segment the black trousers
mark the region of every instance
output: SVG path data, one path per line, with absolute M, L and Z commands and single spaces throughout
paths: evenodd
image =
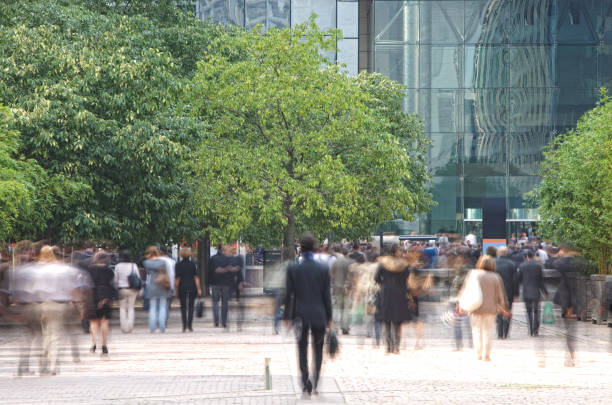
M 400 343 L 401 337 L 401 322 L 384 322 L 384 331 L 386 344 L 387 348 L 387 352 L 391 353 L 395 353 L 399 352 Z
M 507 339 L 509 331 L 511 320 L 511 318 L 507 318 L 501 314 L 497 314 L 497 334 L 499 339 Z M 509 304 L 508 310 L 512 310 L 512 301 L 510 301 Z
M 181 316 L 183 329 L 187 328 L 191 329 L 192 327 L 194 308 L 197 291 L 193 290 L 179 290 L 179 297 L 181 309 Z
M 224 328 L 227 327 L 227 323 L 229 303 L 231 292 L 230 286 L 212 286 L 212 305 L 214 321 L 215 326 L 219 326 L 219 300 L 221 300 L 221 324 Z
M 538 334 L 540 323 L 540 300 L 529 300 L 525 299 L 526 314 L 528 319 L 528 324 L 530 335 L 534 336 Z
M 308 354 L 307 356 L 309 335 L 312 331 L 312 347 L 314 359 L 314 364 L 313 377 L 310 381 L 316 389 L 322 364 L 324 340 L 325 336 L 325 327 L 318 327 L 308 324 L 303 324 L 301 332 L 298 336 L 299 366 L 301 372 L 303 387 L 307 387 L 309 379 Z

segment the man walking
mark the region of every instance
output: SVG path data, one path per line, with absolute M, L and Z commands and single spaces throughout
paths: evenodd
M 215 327 L 219 327 L 220 321 L 223 328 L 227 328 L 228 303 L 235 281 L 235 272 L 233 271 L 231 246 L 227 245 L 223 245 L 221 249 L 221 254 L 216 255 L 211 258 L 211 262 L 209 268 L 210 273 L 209 276 L 211 288 L 213 314 Z M 219 300 L 221 300 L 221 316 L 219 316 Z
M 316 394 L 322 361 L 324 340 L 326 327 L 332 327 L 332 310 L 330 290 L 330 279 L 328 266 L 314 261 L 314 253 L 317 247 L 317 241 L 315 237 L 306 233 L 301 239 L 300 243 L 303 259 L 301 263 L 290 266 L 287 271 L 285 308 L 289 309 L 284 316 L 288 320 L 292 320 L 298 341 L 299 363 L 302 378 L 303 392 L 310 395 L 314 389 Z M 314 358 L 314 368 L 312 378 L 310 378 L 307 356 L 309 334 L 312 333 L 312 342 Z
M 541 292 L 548 296 L 548 293 L 544 285 L 542 271 L 542 267 L 538 262 L 534 261 L 534 252 L 528 249 L 525 253 L 525 261 L 519 267 L 519 280 L 523 286 L 523 301 L 524 299 L 527 314 L 529 331 L 531 336 L 538 336 L 540 321 L 540 304 Z
M 497 250 L 496 270 L 502 279 L 507 298 L 508 306 L 508 310 L 511 312 L 513 300 L 519 295 L 517 267 L 514 261 L 509 258 L 508 254 L 509 252 L 507 247 L 503 246 Z M 497 333 L 499 339 L 507 339 L 508 336 L 511 319 L 505 317 L 501 314 L 497 314 Z
M 347 257 L 347 249 L 338 247 L 336 253 L 336 259 L 331 266 L 330 273 L 332 284 L 332 288 L 334 312 L 336 317 L 336 321 L 340 326 L 343 334 L 348 334 L 350 329 L 350 319 L 352 304 L 351 295 L 352 281 L 350 275 L 350 266 L 355 262 Z

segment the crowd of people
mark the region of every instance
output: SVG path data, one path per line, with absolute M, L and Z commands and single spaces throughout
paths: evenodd
M 574 330 L 576 321 L 572 316 L 576 294 L 570 281 L 571 275 L 576 272 L 575 251 L 568 246 L 558 247 L 546 244 L 535 238 L 522 238 L 499 247 L 489 246 L 483 253 L 474 235 L 469 235 L 463 240 L 451 242 L 448 237 L 441 236 L 433 240 L 397 243 L 386 247 L 381 257 L 373 245 L 348 244 L 325 245 L 316 249 L 308 238 L 302 242 L 299 265 L 289 265 L 285 302 L 286 319 L 293 321 L 298 341 L 299 360 L 304 392 L 315 391 L 320 372 L 323 340 L 325 328 L 344 334 L 352 334 L 354 328 L 363 342 L 363 334 L 372 337 L 376 346 L 381 345 L 381 331 L 387 354 L 397 354 L 400 350 L 404 327 L 412 326 L 415 333 L 415 351 L 424 348 L 423 330 L 427 317 L 419 306 L 421 298 L 435 294 L 432 290 L 437 281 L 431 269 L 440 268 L 450 270 L 448 310 L 443 317 L 454 330 L 455 350 L 463 350 L 463 332 L 467 328 L 472 336 L 469 340 L 478 360 L 490 361 L 493 338 L 496 329 L 498 339 L 507 339 L 510 332 L 513 302 L 522 294 L 525 307 L 529 335 L 534 338 L 539 336 L 542 300 L 551 297 L 544 283 L 543 268 L 557 269 L 560 279 L 553 301 L 558 308 L 565 328 L 566 350 L 566 366 L 573 367 L 575 354 Z M 314 357 L 314 376 L 309 376 L 306 350 L 309 329 L 311 331 Z
M 414 349 L 424 348 L 423 330 L 429 315 L 422 310 L 422 298 L 434 294 L 434 286 L 441 283 L 430 269 L 442 268 L 450 270 L 448 306 L 445 318 L 453 333 L 456 351 L 464 348 L 464 333 L 468 330 L 478 359 L 489 361 L 495 327 L 499 339 L 509 338 L 513 305 L 522 290 L 530 337 L 539 335 L 542 299 L 550 297 L 543 280 L 543 267 L 558 269 L 560 280 L 553 302 L 558 306 L 567 330 L 567 365 L 573 365 L 574 343 L 571 338 L 572 318 L 575 296 L 568 278 L 575 271 L 574 252 L 567 247 L 558 248 L 535 239 L 522 238 L 498 248 L 490 247 L 483 253 L 472 234 L 459 241 L 442 235 L 434 240 L 403 242 L 387 246 L 382 253 L 373 244 L 347 243 L 317 245 L 315 238 L 303 239 L 296 261 L 287 264 L 281 269 L 286 282 L 276 290 L 275 331 L 282 317 L 300 326 L 297 334 L 304 388 L 309 391 L 315 390 L 320 368 L 322 344 L 326 329 L 342 334 L 356 334 L 362 343 L 365 336 L 372 337 L 374 346 L 384 345 L 388 354 L 398 354 L 402 345 L 403 327 L 413 327 L 415 338 Z M 21 323 L 28 332 L 18 367 L 18 375 L 31 374 L 29 355 L 33 340 L 42 339 L 43 354 L 39 373 L 51 375 L 58 373 L 58 345 L 63 332 L 70 337 L 73 361 L 79 361 L 79 351 L 71 329 L 78 319 L 83 329 L 91 336 L 90 352 L 109 356 L 109 331 L 114 301 L 119 303 L 119 322 L 122 333 L 130 333 L 134 330 L 136 300 L 141 296 L 148 311 L 149 332 L 165 332 L 172 299 L 176 296 L 180 302 L 182 332 L 192 332 L 195 303 L 203 293 L 197 266 L 188 247 L 179 249 L 179 262 L 173 261 L 169 250 L 154 246 L 147 248 L 142 258 L 134 259 L 128 250 L 113 252 L 92 246 L 67 254 L 56 247 L 28 242 L 16 244 L 10 285 L 2 285 L 0 309 L 3 315 Z M 209 262 L 207 279 L 210 289 L 214 327 L 228 328 L 229 301 L 234 297 L 239 303 L 244 285 L 244 262 L 231 245 L 221 245 Z M 316 376 L 310 378 L 307 373 L 306 352 L 309 333 L 314 340 Z M 468 307 L 465 301 L 474 284 L 478 285 L 479 304 L 476 308 Z M 236 320 L 244 319 L 244 306 L 239 304 Z M 317 273 L 311 280 L 304 273 Z

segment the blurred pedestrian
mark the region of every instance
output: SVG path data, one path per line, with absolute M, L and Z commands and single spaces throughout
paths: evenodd
M 532 337 L 538 336 L 540 323 L 540 302 L 542 293 L 547 297 L 549 296 L 543 281 L 542 266 L 534 260 L 534 255 L 532 250 L 526 251 L 525 260 L 518 268 L 519 280 L 523 288 L 523 299 L 525 304 L 528 323 L 529 332 Z
M 337 246 L 335 254 L 336 259 L 332 264 L 330 271 L 330 275 L 332 287 L 332 301 L 334 308 L 335 321 L 336 327 L 340 327 L 343 334 L 349 334 L 350 330 L 350 321 L 352 304 L 351 293 L 351 286 L 350 266 L 356 262 L 347 257 L 348 251 L 344 248 Z
M 465 288 L 471 277 L 476 277 L 479 285 L 482 296 L 482 301 L 481 305 L 470 313 L 470 318 L 474 345 L 477 355 L 478 360 L 490 361 L 490 355 L 492 343 L 492 333 L 498 311 L 508 318 L 512 315 L 507 309 L 506 295 L 501 277 L 495 272 L 496 268 L 495 260 L 491 257 L 487 255 L 482 255 L 476 263 L 476 269 L 472 270 L 468 275 L 465 282 L 460 296 L 465 293 Z
M 232 266 L 232 247 L 225 243 L 221 248 L 221 253 L 216 255 L 211 258 L 211 262 L 209 268 L 210 273 L 209 277 L 211 288 L 213 316 L 215 328 L 220 326 L 220 321 L 223 328 L 227 328 L 227 322 L 229 306 L 229 300 L 231 296 L 234 285 L 235 275 L 234 266 Z M 219 301 L 221 301 L 221 313 L 219 313 Z
M 575 366 L 575 340 L 576 320 L 574 316 L 574 304 L 576 293 L 575 288 L 570 281 L 570 278 L 575 277 L 576 272 L 575 251 L 568 246 L 562 246 L 558 253 L 559 257 L 551 257 L 547 263 L 546 267 L 556 269 L 559 273 L 561 279 L 556 292 L 553 298 L 553 303 L 560 307 L 563 324 L 565 329 L 566 349 L 565 367 L 571 367 Z
M 166 267 L 166 274 L 170 285 L 170 289 L 169 294 L 166 301 L 167 306 L 166 313 L 166 324 L 167 324 L 169 313 L 170 315 L 171 304 L 174 296 L 175 282 L 175 273 L 176 261 L 170 256 L 172 251 L 171 247 L 164 246 L 160 251 L 159 259 L 164 260 Z
M 187 247 L 180 250 L 179 255 L 182 259 L 176 266 L 176 285 L 175 289 L 178 293 L 181 308 L 182 332 L 188 331 L 193 332 L 192 324 L 194 308 L 196 297 L 202 295 L 202 291 L 200 285 L 200 280 L 197 273 L 197 269 L 195 264 L 191 259 L 192 253 L 191 248 Z
M 287 271 L 287 282 L 285 308 L 290 308 L 285 314 L 285 319 L 292 320 L 298 342 L 299 362 L 302 381 L 303 393 L 309 395 L 313 392 L 317 393 L 317 389 L 323 357 L 323 349 L 326 327 L 332 328 L 332 308 L 330 290 L 330 278 L 328 266 L 314 261 L 314 253 L 317 248 L 317 239 L 308 233 L 301 237 L 300 246 L 303 257 L 303 263 L 291 265 Z M 313 375 L 309 376 L 308 357 L 308 342 L 310 333 L 312 336 L 312 346 L 314 358 L 314 366 Z
M 508 257 L 508 251 L 507 247 L 503 246 L 497 250 L 496 271 L 500 276 L 503 282 L 509 311 L 511 311 L 514 300 L 518 298 L 519 294 L 519 283 L 516 263 Z M 507 339 L 511 322 L 511 319 L 504 317 L 501 313 L 497 315 L 497 334 L 499 339 Z
M 384 331 L 387 353 L 399 353 L 402 323 L 411 320 L 412 316 L 409 307 L 407 282 L 410 273 L 410 269 L 406 260 L 401 256 L 402 252 L 398 244 L 394 244 L 391 248 L 388 255 L 379 258 L 380 264 L 375 277 L 375 281 L 380 285 L 380 312 L 379 316 L 384 326 Z
M 98 337 L 100 337 L 102 346 L 102 356 L 108 355 L 107 341 L 109 332 L 109 321 L 111 318 L 113 300 L 117 298 L 116 290 L 114 286 L 114 273 L 111 267 L 111 256 L 104 251 L 100 251 L 94 254 L 89 270 L 90 277 L 93 284 L 92 294 L 93 296 L 93 307 L 89 312 L 89 316 L 91 343 L 90 353 L 96 353 Z
M 143 263 L 147 276 L 145 293 L 150 302 L 149 307 L 149 329 L 152 334 L 159 328 L 160 332 L 164 333 L 166 328 L 167 312 L 168 308 L 167 301 L 171 291 L 170 280 L 167 274 L 167 270 L 165 261 L 161 259 L 159 249 L 155 246 L 151 246 L 146 249 L 145 253 L 146 259 Z
M 115 283 L 119 291 L 120 307 L 120 325 L 123 333 L 129 333 L 133 330 L 134 324 L 134 308 L 140 289 L 131 289 L 128 278 L 133 274 L 140 278 L 138 266 L 132 261 L 130 251 L 128 250 L 122 250 L 119 254 L 119 262 L 115 266 Z

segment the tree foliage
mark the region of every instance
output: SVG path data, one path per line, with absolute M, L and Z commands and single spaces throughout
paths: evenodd
M 209 121 L 210 129 L 192 163 L 200 212 L 214 240 L 242 237 L 253 244 L 263 241 L 283 241 L 286 255 L 291 255 L 296 233 L 309 229 L 320 236 L 331 235 L 353 238 L 369 236 L 375 225 L 398 216 L 410 219 L 414 213 L 427 210 L 432 201 L 424 186 L 428 178 L 424 163 L 424 141 L 421 121 L 400 111 L 404 88 L 381 75 L 363 73 L 355 78 L 348 76 L 321 55 L 320 50 L 333 50 L 340 33 L 335 30 L 320 32 L 311 18 L 310 23 L 282 29 L 275 28 L 262 35 L 258 29 L 232 36 L 222 35 L 214 46 L 221 51 L 207 54 L 200 64 L 186 100 L 195 115 Z
M 612 100 L 603 90 L 601 99 L 596 107 L 582 116 L 575 129 L 555 139 L 545 154 L 545 160 L 542 165 L 542 183 L 533 193 L 532 197 L 539 206 L 539 212 L 542 219 L 540 229 L 545 236 L 559 242 L 571 241 L 584 255 L 598 264 L 601 273 L 611 272 L 612 240 Z
M 15 115 L 15 126 L 20 132 L 19 152 L 29 159 L 35 159 L 51 176 L 61 176 L 80 190 L 81 198 L 58 200 L 44 209 L 50 210 L 46 225 L 32 231 L 28 237 L 70 241 L 87 239 L 112 241 L 125 246 L 139 246 L 155 241 L 177 240 L 196 227 L 198 221 L 188 211 L 190 192 L 181 165 L 190 155 L 204 133 L 199 120 L 181 114 L 178 103 L 186 82 L 194 74 L 196 63 L 205 48 L 212 52 L 211 39 L 232 28 L 202 22 L 181 12 L 169 1 L 138 0 L 115 2 L 96 0 L 34 0 L 30 1 L 4 1 L 0 15 L 0 102 L 10 107 Z

